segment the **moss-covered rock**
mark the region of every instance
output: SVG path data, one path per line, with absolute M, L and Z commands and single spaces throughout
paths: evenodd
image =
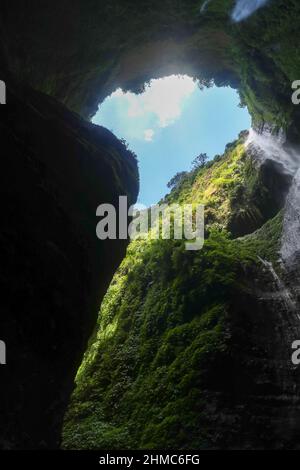
M 251 233 L 260 227 L 268 220 L 274 217 L 283 206 L 291 181 L 291 176 L 283 174 L 280 167 L 273 161 L 267 160 L 263 165 L 255 155 L 246 152 L 245 143 L 248 133 L 244 130 L 238 140 L 227 145 L 225 153 L 222 157 L 218 155 L 200 169 L 184 173 L 169 195 L 165 197 L 163 202 L 169 203 L 192 204 L 204 204 L 206 229 L 217 224 L 221 228 L 228 229 L 234 237 L 241 236 Z
M 257 320 L 257 314 L 266 315 L 269 321 L 275 322 L 268 305 L 259 303 L 258 289 L 273 289 L 268 273 L 263 274 L 260 258 L 277 261 L 281 234 L 282 216 L 280 212 L 254 233 L 243 238 L 234 239 L 226 229 L 236 208 L 236 187 L 243 189 L 250 201 L 267 191 L 260 176 L 262 170 L 252 165 L 252 158 L 245 152 L 243 138 L 227 147 L 226 153 L 211 164 L 187 174 L 164 200 L 170 203 L 205 202 L 210 221 L 203 250 L 196 252 L 185 251 L 184 241 L 160 240 L 135 240 L 130 245 L 125 258 L 115 276 L 100 309 L 97 330 L 77 375 L 77 385 L 65 421 L 63 444 L 66 449 L 171 448 L 200 449 L 228 447 L 247 447 L 248 438 L 253 447 L 274 445 L 274 433 L 268 437 L 268 432 L 258 434 L 258 421 L 267 423 L 272 412 L 272 404 L 267 403 L 264 416 L 259 409 L 260 394 L 259 381 L 272 382 L 273 365 L 266 374 L 270 343 L 270 338 L 265 350 L 262 344 L 255 350 L 257 329 L 256 322 L 264 324 L 264 319 Z M 262 215 L 257 207 L 258 216 L 253 217 L 248 231 L 260 227 L 268 215 Z M 280 385 L 274 380 L 274 390 Z M 251 422 L 251 406 L 254 411 Z

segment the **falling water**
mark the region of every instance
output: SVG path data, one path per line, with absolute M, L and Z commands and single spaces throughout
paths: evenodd
M 300 149 L 294 146 L 288 145 L 287 146 L 283 132 L 276 136 L 272 135 L 270 131 L 259 134 L 251 128 L 246 144 L 246 146 L 250 153 L 254 153 L 257 159 L 262 163 L 268 159 L 281 164 L 282 171 L 294 177 L 287 198 L 284 213 L 282 240 L 281 251 L 280 250 L 281 257 L 286 266 L 291 266 L 296 260 L 296 255 L 300 253 Z
M 208 4 L 212 1 L 210 0 L 205 0 L 200 9 L 200 13 L 204 13 L 206 11 Z
M 231 15 L 232 20 L 235 22 L 239 22 L 246 19 L 255 12 L 255 11 L 264 6 L 270 1 L 268 0 L 236 0 L 236 4 Z
M 242 21 L 246 19 L 250 16 L 257 10 L 262 7 L 266 5 L 270 0 L 236 0 L 235 6 L 231 14 L 231 18 L 234 22 L 238 22 Z M 212 0 L 205 0 L 202 5 L 200 9 L 201 14 L 205 13 L 209 4 L 210 4 Z
M 262 258 L 258 257 L 259 259 L 267 269 L 268 269 L 272 276 L 279 293 L 288 312 L 297 310 L 297 306 L 295 301 L 294 300 L 292 295 L 288 289 L 278 275 L 275 270 L 271 262 L 262 259 Z
M 300 166 L 300 154 L 299 150 L 286 144 L 285 134 L 281 132 L 277 135 L 272 135 L 271 131 L 260 134 L 254 130 L 250 129 L 248 138 L 246 142 L 246 147 L 251 151 L 253 151 L 262 164 L 267 160 L 272 160 L 282 165 L 282 172 L 294 176 Z
M 285 209 L 282 240 L 281 255 L 283 260 L 290 264 L 295 260 L 295 255 L 300 254 L 300 168 L 296 174 L 293 181 L 292 186 L 288 195 Z

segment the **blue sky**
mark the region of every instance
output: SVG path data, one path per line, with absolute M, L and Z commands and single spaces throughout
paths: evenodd
M 111 130 L 120 138 L 125 138 L 131 149 L 138 155 L 140 175 L 140 193 L 138 202 L 147 206 L 157 203 L 168 191 L 166 184 L 178 171 L 190 170 L 192 160 L 201 152 L 206 152 L 211 159 L 216 154 L 223 153 L 225 145 L 236 138 L 241 130 L 250 128 L 250 118 L 246 109 L 238 107 L 239 98 L 236 92 L 229 88 L 213 88 L 201 90 L 189 76 L 172 76 L 152 81 L 144 93 L 140 95 L 125 93 L 119 89 L 104 101 L 93 119 L 94 123 L 104 126 Z

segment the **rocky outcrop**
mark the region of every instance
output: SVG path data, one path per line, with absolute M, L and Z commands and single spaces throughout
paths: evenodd
M 2 160 L 0 182 L 1 208 L 1 312 L 0 333 L 7 346 L 7 365 L 0 368 L 1 381 L 0 394 L 0 448 L 51 448 L 59 445 L 63 415 L 73 386 L 73 380 L 95 323 L 100 302 L 118 265 L 125 254 L 126 241 L 99 241 L 96 236 L 96 207 L 102 203 L 117 203 L 119 195 L 128 195 L 130 201 L 135 202 L 138 188 L 137 164 L 131 153 L 109 131 L 86 122 L 53 99 L 27 88 L 8 85 L 7 105 L 1 107 L 0 127 Z
M 278 276 L 271 263 L 261 260 L 261 265 L 241 273 L 240 284 L 244 287 L 233 292 L 229 317 L 229 329 L 231 336 L 229 343 L 229 355 L 220 366 L 220 372 L 216 377 L 216 388 L 219 393 L 213 395 L 214 411 L 209 420 L 217 425 L 211 430 L 215 446 L 225 449 L 299 449 L 300 427 L 300 404 L 299 395 L 300 369 L 292 363 L 292 345 L 299 335 L 299 305 L 291 292 L 284 282 L 285 274 Z
M 165 198 L 166 202 L 183 204 L 191 201 L 205 202 L 206 238 L 203 251 L 189 253 L 179 241 L 136 241 L 131 243 L 127 255 L 113 280 L 101 306 L 98 323 L 98 333 L 86 354 L 77 379 L 77 383 L 65 421 L 63 445 L 67 449 L 143 448 L 222 449 L 263 449 L 298 448 L 300 432 L 299 370 L 292 362 L 292 343 L 297 339 L 299 330 L 299 303 L 292 286 L 299 282 L 298 278 L 291 279 L 278 259 L 281 242 L 282 211 L 290 179 L 269 160 L 260 165 L 253 162 L 254 155 L 244 150 L 244 139 L 240 138 L 211 164 L 185 175 Z M 223 228 L 231 230 L 230 239 Z M 242 230 L 249 235 L 240 238 Z

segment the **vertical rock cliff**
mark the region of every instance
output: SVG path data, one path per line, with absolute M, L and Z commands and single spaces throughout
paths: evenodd
M 292 344 L 299 332 L 299 303 L 287 278 L 287 273 L 279 261 L 282 227 L 282 211 L 291 180 L 278 165 L 266 160 L 262 164 L 257 150 L 247 150 L 242 136 L 238 141 L 228 146 L 224 155 L 200 169 L 186 174 L 166 197 L 165 202 L 182 204 L 194 202 L 205 203 L 206 238 L 203 249 L 198 252 L 186 252 L 183 242 L 174 240 L 141 240 L 132 242 L 125 258 L 115 276 L 101 306 L 98 322 L 98 332 L 86 355 L 77 377 L 77 385 L 66 417 L 64 431 L 64 447 L 68 449 L 144 448 L 185 449 L 243 449 L 298 448 L 300 434 L 299 369 L 292 364 Z
M 7 347 L 7 366 L 1 366 L 0 409 L 0 447 L 5 448 L 50 448 L 59 446 L 63 415 L 73 384 L 73 380 L 95 323 L 99 304 L 114 272 L 125 254 L 126 241 L 99 241 L 96 236 L 96 207 L 103 202 L 117 205 L 119 195 L 128 195 L 130 201 L 135 202 L 138 188 L 137 164 L 132 154 L 109 131 L 86 122 L 53 99 L 25 87 L 11 86 L 8 81 L 7 105 L 1 108 L 0 124 L 2 165 L 0 180 L 1 208 L 1 289 L 2 306 L 0 330 Z

